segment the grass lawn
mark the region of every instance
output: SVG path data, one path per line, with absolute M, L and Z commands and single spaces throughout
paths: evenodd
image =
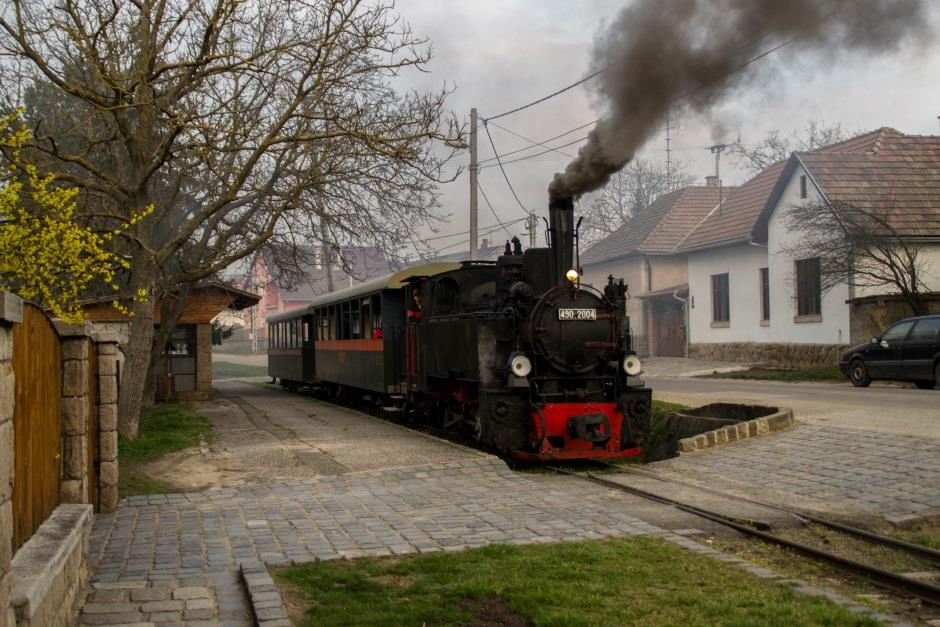
M 723 563 L 687 551 L 657 538 L 635 538 L 530 546 L 497 545 L 456 553 L 438 553 L 397 558 L 378 558 L 330 562 L 280 569 L 274 572 L 289 605 L 299 606 L 306 614 L 291 616 L 305 625 L 669 625 L 878 625 L 874 620 L 856 616 L 824 599 L 800 595 L 785 586 L 769 583 Z
M 138 494 L 163 493 L 171 490 L 165 485 L 143 473 L 140 466 L 163 455 L 183 450 L 196 445 L 200 439 L 211 440 L 212 428 L 208 419 L 181 403 L 161 403 L 143 412 L 140 421 L 138 437 L 132 441 L 119 436 L 119 495 L 123 497 Z
M 267 366 L 261 365 L 238 364 L 229 362 L 213 360 L 213 378 L 244 377 L 267 376 Z
M 673 413 L 681 411 L 689 408 L 689 406 L 677 403 L 655 400 L 653 400 L 651 410 L 653 425 L 658 420 L 666 417 Z
M 799 369 L 789 369 L 756 367 L 745 370 L 730 372 L 699 375 L 704 378 L 741 379 L 798 382 L 833 382 L 844 383 L 848 381 L 837 366 L 830 365 L 818 366 Z

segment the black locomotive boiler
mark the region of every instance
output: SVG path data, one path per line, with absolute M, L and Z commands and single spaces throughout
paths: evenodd
M 286 387 L 327 386 L 371 394 L 387 404 L 396 398 L 412 418 L 449 431 L 467 433 L 484 445 L 517 458 L 537 460 L 626 457 L 640 454 L 650 425 L 651 391 L 637 379 L 642 366 L 631 348 L 630 328 L 625 316 L 627 291 L 623 281 L 609 277 L 602 291 L 581 283 L 573 256 L 576 231 L 570 198 L 550 204 L 549 247 L 525 250 L 515 237 L 497 261 L 421 266 L 320 298 L 305 309 L 269 318 L 269 374 Z

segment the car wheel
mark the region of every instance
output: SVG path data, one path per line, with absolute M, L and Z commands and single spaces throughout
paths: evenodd
M 935 385 L 934 381 L 921 380 L 923 381 L 915 381 L 915 384 L 918 389 L 934 389 Z
M 867 368 L 861 359 L 857 359 L 850 364 L 850 379 L 854 387 L 866 387 L 870 385 L 871 379 L 868 373 Z

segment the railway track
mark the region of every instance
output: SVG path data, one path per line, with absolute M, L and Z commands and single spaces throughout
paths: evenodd
M 595 483 L 659 503 L 673 506 L 681 510 L 733 529 L 746 536 L 789 549 L 816 560 L 824 562 L 879 586 L 901 594 L 913 596 L 936 607 L 940 607 L 940 587 L 935 584 L 854 560 L 771 533 L 769 524 L 759 521 L 732 517 L 673 499 L 669 497 L 626 485 L 589 472 L 578 472 L 555 467 L 555 472 Z M 733 500 L 738 500 L 789 514 L 803 521 L 814 523 L 875 545 L 900 550 L 932 563 L 940 568 L 940 551 L 907 542 L 819 517 L 706 488 L 707 492 Z

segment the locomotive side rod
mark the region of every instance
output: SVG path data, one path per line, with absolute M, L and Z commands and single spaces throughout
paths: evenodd
M 657 502 L 671 505 L 677 508 L 736 530 L 742 534 L 757 538 L 763 541 L 790 549 L 810 557 L 836 565 L 842 569 L 882 587 L 904 594 L 909 594 L 935 606 L 940 606 L 940 587 L 926 582 L 846 558 L 800 543 L 777 536 L 748 524 L 743 524 L 725 515 L 700 508 L 666 497 L 628 486 L 588 473 L 582 474 L 560 469 L 554 469 L 560 473 L 576 477 Z

